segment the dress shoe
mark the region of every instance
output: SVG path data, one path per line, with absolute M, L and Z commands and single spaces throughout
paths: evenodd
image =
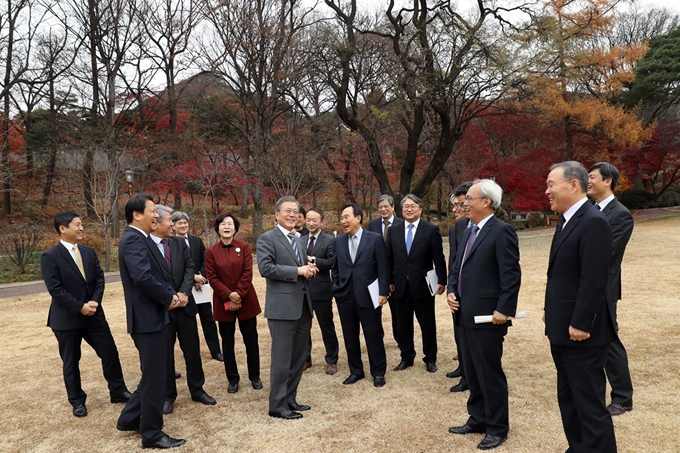
M 174 376 L 175 376 L 175 379 L 179 379 L 181 377 L 181 373 L 177 373 L 177 371 Z
M 192 400 L 201 403 L 205 405 L 214 405 L 216 404 L 216 400 L 212 397 L 206 393 L 205 392 L 201 394 L 196 396 L 192 396 Z
M 130 425 L 124 425 L 120 423 L 117 423 L 116 427 L 118 431 L 123 431 L 127 432 L 128 431 L 132 431 L 139 432 L 140 428 L 139 423 Z
M 359 381 L 360 380 L 365 378 L 365 374 L 357 375 L 351 374 L 350 376 L 343 381 L 343 385 L 350 385 L 355 383 Z
M 223 354 L 219 353 L 211 358 L 219 362 L 224 362 L 224 358 Z
M 178 447 L 186 443 L 186 440 L 182 439 L 178 439 L 172 438 L 167 435 L 163 435 L 159 440 L 146 444 L 143 443 L 142 448 L 153 448 L 164 449 Z
M 307 411 L 311 409 L 311 407 L 307 405 L 302 405 L 295 403 L 291 404 L 289 404 L 289 409 L 292 411 L 298 411 L 302 412 L 303 411 Z
M 165 400 L 163 407 L 163 414 L 167 415 L 172 413 L 174 409 L 174 401 L 169 400 Z
M 236 383 L 229 383 L 227 391 L 228 391 L 228 393 L 232 394 L 237 392 L 239 388 L 239 384 L 238 382 Z
M 482 427 L 473 427 L 467 424 L 464 424 L 466 425 L 455 427 L 453 427 L 449 428 L 449 433 L 456 434 L 460 434 L 481 433 L 485 433 L 485 429 Z
M 434 363 L 426 363 L 426 368 L 427 372 L 431 373 L 435 373 L 437 370 L 436 364 Z
M 457 369 L 453 371 L 446 374 L 446 377 L 449 378 L 457 378 L 462 377 L 462 373 L 460 369 L 460 367 L 457 368 Z
M 289 410 L 287 411 L 283 411 L 279 412 L 275 411 L 269 411 L 269 416 L 275 418 L 280 418 L 288 420 L 291 420 L 300 419 L 304 416 L 302 414 Z
M 253 389 L 258 390 L 262 389 L 263 387 L 263 385 L 260 379 L 256 379 L 252 381 L 251 380 L 252 387 Z
M 111 395 L 110 400 L 111 403 L 125 403 L 130 399 L 132 395 L 129 391 L 126 391 L 122 393 L 117 395 Z
M 455 385 L 450 388 L 450 392 L 454 392 L 454 393 L 467 391 L 470 388 L 466 385 L 460 383 Z
M 409 367 L 413 366 L 413 361 L 402 360 L 393 370 L 394 371 L 400 371 L 404 370 Z
M 487 434 L 483 440 L 478 444 L 477 449 L 482 450 L 489 450 L 497 447 L 501 445 L 506 439 L 501 437 L 495 437 Z
M 325 373 L 328 375 L 334 375 L 336 372 L 337 374 L 337 364 L 335 363 L 330 363 L 328 364 L 327 364 Z
M 632 404 L 628 406 L 621 405 L 612 403 L 607 408 L 611 416 L 616 416 L 621 415 L 628 411 L 630 411 L 633 409 Z
M 80 404 L 80 405 L 74 407 L 72 411 L 74 416 L 79 417 L 84 417 L 88 415 L 88 413 L 85 405 L 84 404 Z
M 304 362 L 303 371 L 303 372 L 312 367 L 312 362 L 311 360 L 307 360 Z
M 374 379 L 374 387 L 381 387 L 385 385 L 385 380 L 384 376 L 375 376 Z

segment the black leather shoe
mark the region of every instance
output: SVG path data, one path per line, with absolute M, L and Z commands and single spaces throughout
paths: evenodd
M 616 416 L 621 415 L 628 411 L 632 411 L 632 404 L 626 406 L 612 403 L 607 408 L 611 416 Z
M 343 381 L 343 385 L 350 385 L 355 383 L 359 381 L 360 380 L 365 378 L 365 374 L 357 375 L 351 374 L 350 376 Z
M 258 390 L 262 389 L 263 387 L 263 385 L 260 379 L 256 379 L 256 380 L 251 381 L 252 387 L 253 389 Z
M 229 383 L 227 391 L 228 391 L 228 393 L 232 394 L 237 392 L 239 388 L 239 386 L 238 382 L 236 383 Z
M 462 373 L 460 369 L 460 367 L 457 368 L 457 369 L 453 371 L 446 374 L 446 377 L 449 378 L 457 378 L 462 377 Z
M 437 370 L 436 364 L 434 363 L 426 363 L 426 368 L 427 372 L 431 373 L 435 373 Z
M 139 433 L 140 429 L 139 423 L 131 425 L 125 425 L 118 423 L 117 422 L 116 429 L 120 431 L 126 431 L 124 432 L 130 431 L 134 431 Z
M 375 376 L 374 379 L 374 387 L 381 387 L 385 385 L 385 380 L 384 376 Z
M 467 424 L 464 424 L 466 425 L 455 427 L 453 427 L 449 428 L 449 433 L 456 434 L 460 434 L 481 433 L 485 433 L 485 429 L 482 427 L 473 427 Z
M 413 361 L 402 360 L 393 370 L 394 371 L 400 371 L 404 370 L 409 367 L 413 366 Z
M 450 388 L 450 392 L 455 392 L 453 393 L 459 392 L 463 392 L 468 390 L 470 388 L 466 385 L 460 383 L 455 385 Z
M 201 403 L 205 405 L 214 405 L 216 404 L 216 400 L 212 397 L 206 393 L 205 392 L 197 396 L 192 396 L 192 400 Z
M 495 437 L 487 434 L 485 438 L 478 444 L 477 449 L 482 450 L 489 450 L 498 447 L 507 439 L 499 437 Z
M 219 362 L 224 362 L 224 358 L 223 354 L 220 353 L 214 356 L 213 355 L 213 359 Z
M 303 411 L 307 411 L 311 409 L 311 407 L 307 405 L 302 405 L 295 403 L 293 404 L 289 404 L 289 409 L 292 411 L 298 411 L 302 412 Z
M 125 403 L 130 399 L 132 395 L 129 391 L 126 391 L 122 393 L 117 395 L 111 395 L 110 400 L 111 403 Z
M 80 405 L 74 407 L 72 411 L 74 416 L 79 417 L 84 417 L 88 415 L 88 413 L 85 405 L 84 404 L 80 404 Z
M 165 400 L 163 407 L 163 414 L 170 414 L 173 412 L 174 408 L 174 401 L 169 400 Z
M 181 376 L 181 374 L 176 372 L 174 376 L 175 376 L 175 379 L 179 379 Z
M 157 441 L 147 444 L 143 443 L 142 448 L 153 448 L 164 449 L 178 447 L 186 443 L 186 440 L 182 439 L 178 439 L 172 438 L 167 435 L 165 435 Z
M 300 419 L 304 416 L 302 414 L 289 410 L 287 411 L 283 411 L 279 412 L 275 411 L 269 411 L 269 416 L 275 418 L 280 418 L 288 420 L 291 420 Z

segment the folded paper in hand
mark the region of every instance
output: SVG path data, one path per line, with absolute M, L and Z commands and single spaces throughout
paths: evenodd
M 492 322 L 493 315 L 481 315 L 479 316 L 475 316 L 474 318 L 475 324 L 490 323 Z M 524 312 L 517 312 L 514 317 L 510 317 L 509 320 L 516 319 L 521 319 L 526 318 L 526 313 Z
M 212 302 L 212 292 L 209 283 L 202 284 L 202 286 L 200 291 L 195 288 L 196 287 L 192 288 L 192 294 L 195 300 L 196 304 L 208 303 Z
M 378 308 L 379 306 L 379 280 L 376 278 L 370 285 L 369 283 L 368 289 L 374 308 Z
M 437 294 L 438 282 L 438 277 L 435 269 L 430 269 L 432 270 L 428 271 L 425 277 L 428 288 L 431 295 L 433 296 Z

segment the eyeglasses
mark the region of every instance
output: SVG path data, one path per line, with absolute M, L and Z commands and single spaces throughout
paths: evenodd
M 465 195 L 465 201 L 468 202 L 472 201 L 473 200 L 482 199 L 489 198 L 484 196 L 478 197 L 474 197 Z
M 457 209 L 462 209 L 464 207 L 462 203 L 456 202 L 454 203 L 452 203 L 452 207 L 454 210 Z
M 405 210 L 414 210 L 418 208 L 419 208 L 419 206 L 415 204 L 404 204 L 403 206 L 402 204 L 402 209 Z

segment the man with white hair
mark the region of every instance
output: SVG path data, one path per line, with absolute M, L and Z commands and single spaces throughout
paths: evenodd
M 454 265 L 448 280 L 447 301 L 451 309 L 460 318 L 462 330 L 461 359 L 470 394 L 467 405 L 469 417 L 465 425 L 449 428 L 452 434 L 486 433 L 485 437 L 478 445 L 477 449 L 486 450 L 497 447 L 505 441 L 509 432 L 508 386 L 501 362 L 504 338 L 511 323 L 508 318 L 515 316 L 521 280 L 517 234 L 511 226 L 495 218 L 494 214 L 502 199 L 502 190 L 492 179 L 476 180 L 466 194 L 464 204 L 469 211 L 468 217 L 476 224 L 464 232 L 456 256 Z M 492 314 L 492 323 L 475 324 L 474 316 Z

